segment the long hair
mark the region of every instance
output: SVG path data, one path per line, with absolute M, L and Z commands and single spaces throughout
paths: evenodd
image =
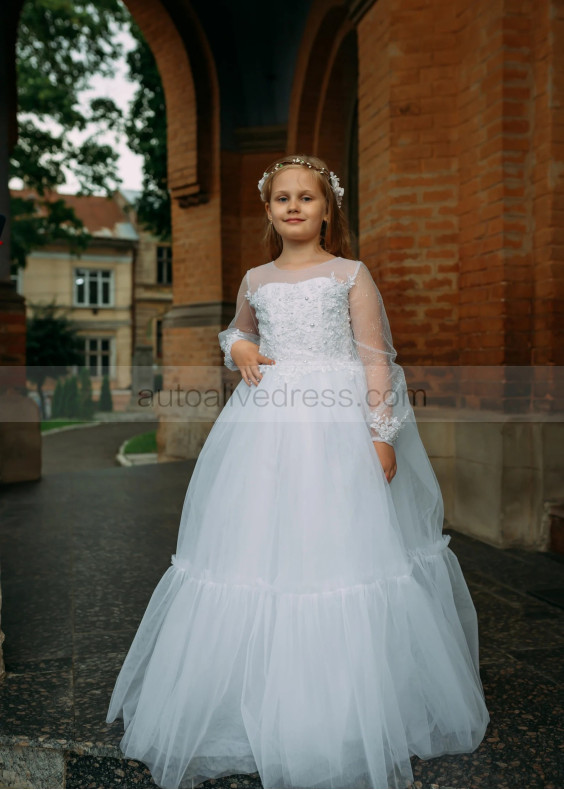
M 307 168 L 316 178 L 322 193 L 326 198 L 328 209 L 328 222 L 323 221 L 320 234 L 320 245 L 328 252 L 338 257 L 347 258 L 352 258 L 350 232 L 347 219 L 343 211 L 337 204 L 337 199 L 327 175 L 323 174 L 312 168 Z M 279 257 L 283 249 L 283 243 L 282 238 L 264 212 L 266 224 L 263 241 L 272 261 Z M 288 162 L 295 158 L 305 159 L 315 167 L 324 168 L 329 172 L 330 168 L 323 160 L 317 157 L 300 154 L 290 154 L 274 161 L 266 168 L 265 172 L 271 171 L 277 163 Z M 261 192 L 261 200 L 265 203 L 271 201 L 272 185 L 276 173 L 281 171 L 277 170 L 269 173 L 265 180 Z

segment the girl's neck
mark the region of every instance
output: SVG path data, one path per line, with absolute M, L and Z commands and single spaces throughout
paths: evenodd
M 319 264 L 336 258 L 322 248 L 313 249 L 284 249 L 278 258 L 273 262 L 277 267 L 283 269 L 295 269 L 308 268 L 313 265 Z

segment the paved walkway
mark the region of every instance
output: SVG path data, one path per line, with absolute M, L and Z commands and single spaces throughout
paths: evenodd
M 115 433 L 100 427 L 57 434 L 45 440 L 47 471 L 42 480 L 4 488 L 0 505 L 0 554 L 2 565 L 4 651 L 7 675 L 0 685 L 0 787 L 155 787 L 145 766 L 121 758 L 118 746 L 123 732 L 120 720 L 107 726 L 105 717 L 114 681 L 155 585 L 169 565 L 174 550 L 183 501 L 194 463 L 190 461 L 129 468 L 115 467 L 112 455 L 123 439 L 122 426 L 113 426 Z M 481 627 L 481 673 L 492 721 L 482 744 L 473 754 L 448 756 L 427 761 L 412 758 L 418 787 L 562 787 L 564 727 L 564 609 L 532 594 L 564 589 L 564 565 L 558 556 L 514 550 L 501 551 L 452 532 L 451 548 L 457 554 L 474 598 Z M 257 777 L 224 777 L 203 787 L 261 787 Z M 28 784 L 10 784 L 10 769 L 14 778 L 27 775 Z M 133 432 L 144 432 L 148 426 L 129 426 Z
M 42 474 L 46 475 L 106 468 L 119 465 L 115 457 L 122 443 L 136 435 L 156 430 L 158 426 L 158 421 L 128 422 L 111 422 L 95 423 L 83 428 L 44 433 L 42 447 Z

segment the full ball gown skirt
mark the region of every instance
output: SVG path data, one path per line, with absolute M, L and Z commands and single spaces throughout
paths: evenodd
M 413 779 L 410 754 L 423 758 L 475 750 L 483 738 L 489 719 L 479 674 L 477 616 L 459 564 L 442 531 L 444 501 L 414 420 L 405 421 L 395 441 L 398 474 L 388 484 L 362 412 L 338 402 L 329 408 L 298 401 L 281 406 L 276 396 L 296 385 L 295 363 L 277 359 L 277 366 L 261 365 L 262 381 L 251 389 L 242 379 L 213 426 L 197 460 L 183 506 L 176 553 L 154 591 L 116 681 L 106 721 L 123 717 L 125 731 L 120 746 L 125 756 L 145 762 L 159 787 L 184 788 L 213 777 L 259 771 L 264 788 L 408 787 Z M 297 387 L 317 391 L 346 389 L 360 399 L 365 381 L 362 364 L 340 368 L 336 363 L 302 371 Z M 305 290 L 319 287 L 309 280 Z

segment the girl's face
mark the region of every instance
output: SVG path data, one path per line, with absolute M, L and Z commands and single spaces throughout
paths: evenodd
M 269 219 L 272 219 L 275 230 L 285 239 L 300 242 L 307 242 L 319 239 L 322 222 L 328 219 L 328 210 L 325 197 L 321 190 L 313 173 L 304 167 L 290 165 L 283 168 L 273 178 L 271 193 L 271 202 L 264 204 Z

